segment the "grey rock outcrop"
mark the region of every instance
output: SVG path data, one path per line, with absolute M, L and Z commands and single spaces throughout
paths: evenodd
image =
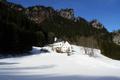
M 113 32 L 113 42 L 117 44 L 118 45 L 120 45 L 120 32 Z
M 70 19 L 74 19 L 74 10 L 72 9 L 62 9 L 59 11 L 59 15 L 65 18 Z
M 93 26 L 92 27 L 99 29 L 103 29 L 104 26 L 97 20 L 95 19 L 96 20 L 93 20 L 89 23 Z
M 30 7 L 25 10 L 25 12 L 30 20 L 31 20 L 39 24 L 45 20 L 46 18 L 50 18 L 53 14 L 54 15 L 55 12 L 54 9 L 51 8 L 51 7 L 37 6 L 33 6 L 35 7 Z

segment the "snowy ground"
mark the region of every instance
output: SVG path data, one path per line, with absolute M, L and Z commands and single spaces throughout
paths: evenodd
M 0 80 L 120 80 L 120 61 L 110 59 L 102 55 L 101 55 L 99 50 L 94 49 L 95 54 L 94 57 L 90 57 L 90 56 L 84 54 L 84 49 L 83 47 L 73 46 L 74 51 L 75 51 L 73 55 L 69 56 L 68 56 L 65 54 L 60 54 L 52 51 L 50 47 L 44 47 L 44 49 L 46 49 L 50 52 L 44 53 L 45 52 L 40 53 L 40 49 L 42 48 L 34 47 L 33 51 L 34 55 L 21 57 L 17 58 L 13 58 L 1 59 L 0 62 Z

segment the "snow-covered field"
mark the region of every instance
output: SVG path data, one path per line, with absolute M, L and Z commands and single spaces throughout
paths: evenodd
M 38 47 L 34 47 L 32 53 L 33 51 L 34 55 L 27 56 L 15 58 L 0 59 L 0 80 L 120 80 L 120 61 L 114 60 L 113 60 L 102 55 L 99 50 L 95 49 L 93 50 L 95 53 L 93 57 L 91 55 L 91 57 L 87 55 L 84 54 L 84 48 L 82 47 L 75 46 L 73 45 L 74 52 L 72 53 L 75 53 L 70 56 L 67 56 L 67 54 L 60 54 L 52 51 L 50 47 L 44 47 L 44 49 L 46 49 L 50 52 L 44 53 L 45 52 L 40 53 L 40 49 L 42 49 Z

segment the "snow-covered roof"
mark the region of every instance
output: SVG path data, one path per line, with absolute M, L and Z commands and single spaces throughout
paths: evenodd
M 70 47 L 71 46 L 67 41 L 62 45 L 65 46 L 69 46 Z

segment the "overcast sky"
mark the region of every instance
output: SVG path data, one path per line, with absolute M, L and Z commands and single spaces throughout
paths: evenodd
M 80 16 L 84 18 L 89 21 L 93 19 L 97 19 L 110 31 L 111 31 L 115 30 L 120 29 L 120 0 L 8 0 L 8 1 L 23 5 L 25 7 L 36 5 L 40 5 L 49 6 L 53 7 L 54 9 L 69 8 L 73 8 L 75 12 L 76 17 L 77 16 Z

